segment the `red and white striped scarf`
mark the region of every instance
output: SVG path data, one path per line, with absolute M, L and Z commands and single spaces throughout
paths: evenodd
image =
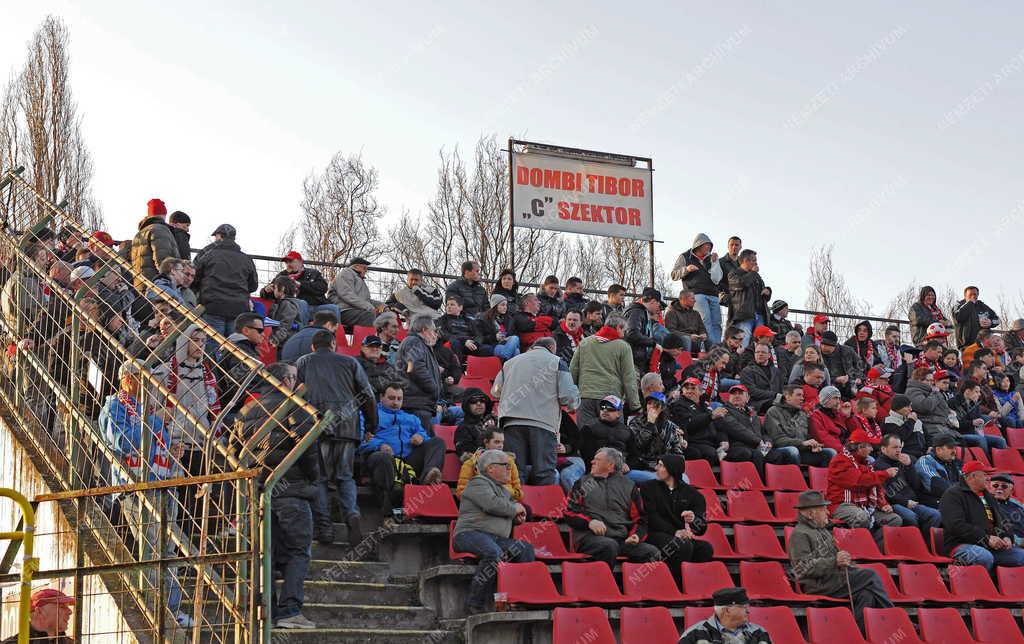
M 707 401 L 710 403 L 718 400 L 719 380 L 718 372 L 712 369 L 708 369 L 705 373 L 702 382 L 702 388 Z
M 890 368 L 894 370 L 902 365 L 902 357 L 895 345 L 890 345 L 887 343 L 883 343 L 890 362 Z
M 922 302 L 922 304 L 931 315 L 934 322 L 943 322 L 944 317 L 939 308 L 934 304 L 930 305 Z
M 882 498 L 880 490 L 880 486 L 875 485 L 870 487 L 847 488 L 843 490 L 843 501 L 846 503 L 851 503 L 863 508 L 879 508 L 882 504 Z M 869 472 L 870 470 L 866 463 L 862 463 L 858 461 L 853 453 L 849 451 L 849 446 L 844 446 L 841 456 L 850 460 L 854 468 L 861 472 Z

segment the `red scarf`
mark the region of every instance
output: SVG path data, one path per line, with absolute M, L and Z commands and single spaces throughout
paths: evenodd
M 708 403 L 714 402 L 718 400 L 719 377 L 718 372 L 712 369 L 708 369 L 705 373 L 702 380 L 702 389 Z
M 599 338 L 603 341 L 611 341 L 621 339 L 621 335 L 615 328 L 604 325 L 593 335 Z
M 944 317 L 939 308 L 934 304 L 929 305 L 922 302 L 922 304 L 931 315 L 934 322 L 943 322 Z
M 902 365 L 902 357 L 894 344 L 891 346 L 886 343 L 885 344 L 886 351 L 890 361 L 890 368 L 894 370 Z
M 565 320 L 562 320 L 559 324 L 561 330 L 568 336 L 573 340 L 573 349 L 575 350 L 579 343 L 583 337 L 583 330 L 581 326 L 576 332 L 572 332 L 568 330 Z
M 857 353 L 862 359 L 867 367 L 870 368 L 874 363 L 874 356 L 875 350 L 874 345 L 874 341 L 869 338 L 869 339 L 865 341 L 866 347 L 862 355 L 861 350 L 861 341 L 855 341 Z
M 806 331 L 806 334 L 810 336 L 814 342 L 814 345 L 819 349 L 821 345 L 821 340 L 820 336 L 812 326 L 811 328 Z

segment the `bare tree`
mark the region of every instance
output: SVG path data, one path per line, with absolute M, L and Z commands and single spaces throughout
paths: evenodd
M 884 316 L 891 319 L 899 319 L 903 320 L 908 319 L 911 307 L 918 301 L 919 291 L 919 287 L 915 285 L 914 281 L 912 281 L 894 296 L 887 305 Z
M 56 203 L 66 201 L 66 211 L 73 219 L 93 228 L 103 227 L 102 211 L 91 195 L 93 164 L 82 137 L 81 126 L 69 81 L 69 36 L 66 26 L 59 18 L 48 16 L 29 42 L 27 60 L 22 70 L 7 86 L 0 107 L 0 155 L 5 169 L 21 164 L 26 166 L 26 178 L 42 196 Z
M 834 244 L 812 248 L 809 264 L 807 308 L 831 314 L 861 311 L 866 315 L 870 312 L 870 304 L 853 296 L 842 274 L 835 269 L 833 259 Z
M 322 173 L 313 173 L 303 182 L 302 217 L 300 228 L 305 252 L 310 260 L 337 263 L 359 256 L 372 261 L 381 256 L 386 246 L 378 228 L 378 222 L 386 212 L 386 208 L 380 204 L 376 196 L 379 181 L 377 169 L 364 162 L 361 154 L 346 156 L 337 152 Z
M 295 244 L 299 230 L 297 225 L 291 225 L 280 236 L 275 250 L 276 250 L 277 255 L 282 257 L 295 248 Z

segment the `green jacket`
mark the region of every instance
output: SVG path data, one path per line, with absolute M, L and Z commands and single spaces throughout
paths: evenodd
M 767 412 L 765 418 L 765 428 L 774 447 L 801 447 L 803 442 L 809 439 L 809 419 L 807 413 L 801 409 L 792 407 L 780 399 Z
M 614 395 L 624 400 L 626 410 L 635 410 L 640 408 L 637 373 L 633 361 L 632 349 L 625 340 L 609 340 L 596 335 L 582 339 L 570 363 L 570 371 L 573 379 L 580 389 L 580 397 L 584 399 L 601 399 L 609 395 Z
M 511 535 L 513 522 L 516 512 L 516 503 L 506 488 L 484 474 L 478 474 L 471 479 L 462 492 L 459 508 L 459 515 L 453 531 L 453 537 L 464 531 L 481 531 L 499 537 L 507 538 Z
M 789 539 L 788 550 L 792 569 L 803 593 L 834 596 L 841 595 L 846 592 L 845 577 L 836 562 L 837 548 L 830 526 L 822 528 L 817 527 L 807 518 L 799 516 L 795 527 Z

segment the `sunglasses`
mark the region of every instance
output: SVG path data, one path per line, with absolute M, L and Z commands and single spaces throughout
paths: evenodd
M 990 484 L 993 489 L 1012 489 L 1013 487 L 1012 485 L 1007 483 L 998 482 L 996 483 L 992 483 Z
M 260 332 L 264 331 L 265 327 L 261 326 L 258 327 L 254 326 L 248 326 L 247 328 L 254 330 L 260 331 Z
M 615 407 L 608 405 L 600 405 L 599 408 L 602 411 L 619 411 L 619 409 Z

